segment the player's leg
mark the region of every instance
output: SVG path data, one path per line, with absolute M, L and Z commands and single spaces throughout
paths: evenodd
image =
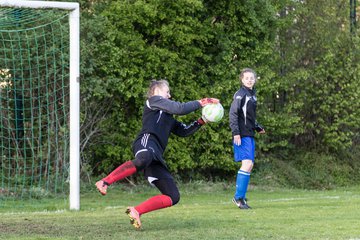
M 246 196 L 246 195 L 250 179 L 251 171 L 252 165 L 253 167 L 253 162 L 250 160 L 242 160 L 242 165 L 240 169 L 237 174 L 236 181 L 236 189 L 233 201 L 238 207 L 242 209 L 246 209 L 251 208 L 247 205 Z
M 108 186 L 109 186 L 115 182 L 120 180 L 135 173 L 136 172 L 136 168 L 133 162 L 134 161 L 127 161 L 118 167 L 107 176 L 104 178 L 100 180 L 95 184 L 98 190 L 102 195 L 106 195 Z
M 242 143 L 240 146 L 234 145 L 234 151 L 235 161 L 241 161 L 242 163 L 241 167 L 237 174 L 236 181 L 236 190 L 234 195 L 233 202 L 241 209 L 247 209 L 251 208 L 247 204 L 246 199 L 246 195 L 250 179 L 251 171 L 253 167 L 254 162 L 254 158 L 255 146 L 254 139 L 249 137 L 244 137 L 246 138 L 242 138 Z
M 153 184 L 160 190 L 161 194 L 152 197 L 143 202 L 134 208 L 139 212 L 140 215 L 156 210 L 169 207 L 174 205 L 178 203 L 180 199 L 180 194 L 176 185 L 173 179 L 171 178 L 164 178 L 166 179 L 161 179 L 153 181 Z
M 141 228 L 141 224 L 140 215 L 153 211 L 169 207 L 175 205 L 180 200 L 180 195 L 176 185 L 173 179 L 160 179 L 154 181 L 153 184 L 160 190 L 162 194 L 157 195 L 150 198 L 145 201 L 134 207 L 127 207 L 126 213 L 130 219 L 130 223 L 137 229 Z
M 115 182 L 123 179 L 147 167 L 152 161 L 154 156 L 152 150 L 145 148 L 140 144 L 135 142 L 134 149 L 138 149 L 135 153 L 135 159 L 132 161 L 128 161 L 122 164 L 113 171 L 107 176 L 96 183 L 96 186 L 99 191 L 104 196 L 107 192 L 107 187 Z
M 150 167 L 145 170 L 145 175 L 148 179 L 150 183 L 154 185 L 160 190 L 161 194 L 152 197 L 134 207 L 128 207 L 126 211 L 130 219 L 130 223 L 136 228 L 140 228 L 141 226 L 140 215 L 153 211 L 169 207 L 174 205 L 179 202 L 180 198 L 180 194 L 174 180 L 166 168 L 158 162 L 150 165 Z

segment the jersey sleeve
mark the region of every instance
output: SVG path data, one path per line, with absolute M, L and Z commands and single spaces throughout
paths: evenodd
M 149 98 L 146 102 L 147 106 L 151 109 L 157 110 L 161 110 L 170 114 L 179 115 L 185 115 L 194 111 L 202 107 L 198 101 L 192 101 L 183 103 L 174 101 L 164 98 L 160 96 L 154 96 Z
M 264 130 L 264 127 L 256 121 L 255 122 L 255 130 L 258 132 L 260 132 Z
M 233 137 L 235 135 L 240 135 L 239 120 L 239 112 L 241 100 L 241 97 L 239 96 L 234 96 L 234 98 L 231 105 L 229 113 L 229 122 Z
M 202 125 L 197 121 L 195 121 L 189 125 L 187 125 L 178 121 L 176 121 L 173 129 L 172 132 L 173 133 L 178 136 L 182 137 L 186 137 L 193 134 L 194 133 L 198 130 L 199 130 Z

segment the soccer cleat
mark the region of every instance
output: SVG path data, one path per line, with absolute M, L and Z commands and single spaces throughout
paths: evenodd
M 247 203 L 247 199 L 245 198 L 246 199 L 241 198 L 237 200 L 238 199 L 233 198 L 232 201 L 235 205 L 237 205 L 238 208 L 243 209 L 251 209 L 251 208 Z
M 107 184 L 102 180 L 99 181 L 95 183 L 97 184 L 95 184 L 98 190 L 102 195 L 106 195 L 107 193 L 108 184 Z
M 129 216 L 130 220 L 130 222 L 136 229 L 140 229 L 141 227 L 140 215 L 134 207 L 128 207 L 125 213 Z

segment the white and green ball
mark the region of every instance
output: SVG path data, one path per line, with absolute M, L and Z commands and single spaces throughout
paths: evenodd
M 209 104 L 202 108 L 202 116 L 204 119 L 205 120 L 211 122 L 218 122 L 222 119 L 224 114 L 224 110 L 223 106 L 219 103 L 215 104 Z

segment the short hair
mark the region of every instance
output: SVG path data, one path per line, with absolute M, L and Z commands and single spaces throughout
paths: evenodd
M 239 80 L 241 81 L 244 76 L 244 75 L 246 72 L 250 72 L 254 74 L 255 80 L 256 82 L 257 78 L 257 75 L 255 71 L 253 69 L 249 68 L 246 68 L 242 69 L 242 70 L 239 76 Z
M 147 98 L 149 98 L 153 96 L 154 96 L 154 92 L 156 88 L 165 86 L 169 87 L 169 85 L 168 81 L 163 79 L 159 80 L 154 79 L 150 81 L 150 83 L 147 94 Z

